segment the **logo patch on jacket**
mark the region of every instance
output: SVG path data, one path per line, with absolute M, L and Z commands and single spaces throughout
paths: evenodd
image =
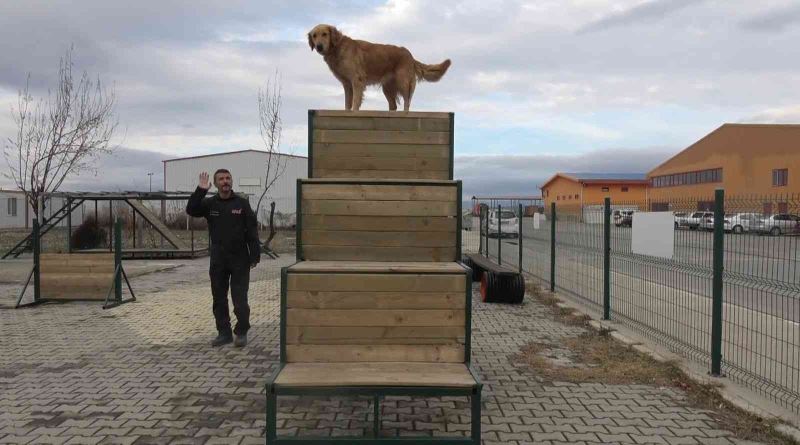
M 242 214 L 242 210 L 241 208 L 239 209 L 232 209 L 231 212 L 233 214 Z

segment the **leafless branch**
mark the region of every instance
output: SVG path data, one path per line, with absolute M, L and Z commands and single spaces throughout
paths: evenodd
M 116 100 L 113 88 L 106 87 L 98 78 L 93 81 L 85 71 L 77 80 L 73 76 L 73 48 L 69 48 L 59 64 L 57 85 L 55 91 L 49 90 L 46 97 L 34 98 L 30 91 L 30 74 L 24 90 L 19 92 L 17 106 L 11 108 L 11 114 L 16 126 L 16 135 L 8 138 L 3 153 L 10 172 L 3 175 L 13 181 L 18 189 L 25 192 L 34 213 L 38 215 L 37 201 L 39 197 L 57 191 L 68 177 L 92 169 L 98 155 L 110 153 L 114 150 L 111 141 L 118 124 L 115 113 Z

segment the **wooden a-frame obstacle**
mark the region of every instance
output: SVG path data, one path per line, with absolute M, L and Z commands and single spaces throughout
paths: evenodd
M 83 300 L 104 301 L 103 310 L 136 300 L 135 296 L 122 263 L 122 223 L 118 218 L 114 225 L 114 253 L 73 253 L 41 254 L 41 239 L 38 222 L 34 220 L 31 240 L 33 249 L 33 265 L 14 308 L 35 305 L 50 301 L 79 301 Z M 33 301 L 22 304 L 22 298 L 33 280 Z M 130 294 L 129 298 L 123 300 L 122 289 L 122 281 L 123 277 Z

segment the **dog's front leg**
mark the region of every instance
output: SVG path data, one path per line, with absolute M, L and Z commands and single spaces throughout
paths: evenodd
M 358 111 L 362 103 L 364 90 L 365 90 L 366 86 L 365 82 L 354 81 L 352 85 L 352 111 Z
M 343 83 L 344 90 L 345 94 L 345 110 L 352 110 L 353 104 L 353 86 L 348 83 Z

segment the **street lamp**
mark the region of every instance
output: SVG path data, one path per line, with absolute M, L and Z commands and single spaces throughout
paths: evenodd
M 152 177 L 154 173 L 152 172 L 147 173 L 147 174 L 149 177 L 149 184 L 150 192 L 152 192 Z

